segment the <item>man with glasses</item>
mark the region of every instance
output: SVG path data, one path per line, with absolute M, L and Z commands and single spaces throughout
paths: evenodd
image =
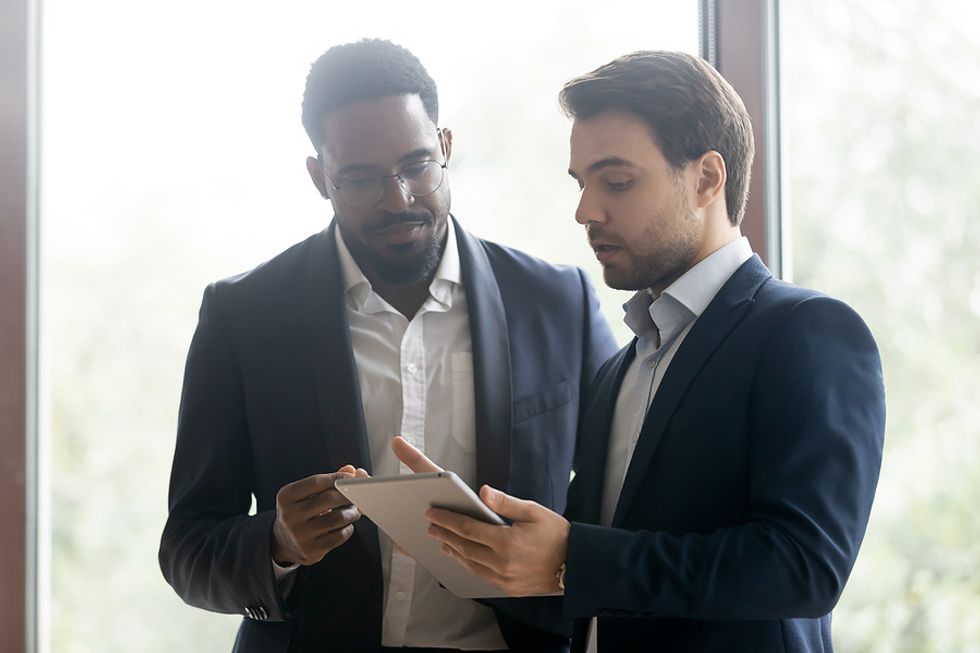
M 439 128 L 436 86 L 416 57 L 390 42 L 371 40 L 332 48 L 312 65 L 303 102 L 303 122 L 317 153 L 307 159 L 308 172 L 320 194 L 331 202 L 336 217 L 329 227 L 248 273 L 210 285 L 206 291 L 186 367 L 170 493 L 170 515 L 161 541 L 160 560 L 165 577 L 187 603 L 210 610 L 244 614 L 235 651 L 563 651 L 568 641 L 561 622 L 536 619 L 533 602 L 501 608 L 454 597 L 356 511 L 332 486 L 338 476 L 411 473 L 392 452 L 392 438 L 397 434 L 473 486 L 490 483 L 560 511 L 564 506 L 581 401 L 589 381 L 616 346 L 582 271 L 550 265 L 519 252 L 472 237 L 450 214 L 449 168 L 453 146 L 452 131 Z

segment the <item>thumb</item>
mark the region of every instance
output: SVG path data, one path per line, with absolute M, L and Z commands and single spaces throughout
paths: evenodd
M 342 473 L 355 474 L 356 471 L 353 465 L 347 464 L 338 469 L 336 473 Z
M 482 485 L 480 492 L 480 496 L 490 509 L 502 516 L 515 521 L 535 521 L 535 512 L 541 507 L 534 502 L 517 498 L 495 489 L 487 485 Z
M 415 473 L 435 472 L 444 471 L 437 465 L 420 451 L 401 436 L 397 435 L 393 439 L 391 445 L 394 452 L 399 460 Z

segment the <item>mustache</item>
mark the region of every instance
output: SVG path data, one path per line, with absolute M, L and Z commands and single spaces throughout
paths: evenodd
M 622 246 L 621 240 L 616 236 L 608 234 L 602 230 L 602 228 L 595 225 L 590 225 L 586 232 L 588 243 L 595 249 L 595 241 L 601 241 L 605 244 L 617 246 Z
M 395 214 L 385 211 L 381 211 L 378 215 L 378 219 L 372 222 L 369 229 L 374 230 L 384 229 L 396 225 L 404 223 L 430 223 L 434 222 L 434 218 L 429 212 L 403 212 Z

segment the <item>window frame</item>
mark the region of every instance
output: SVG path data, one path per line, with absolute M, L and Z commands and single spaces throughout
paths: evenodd
M 781 218 L 781 171 L 779 116 L 778 0 L 699 0 L 699 32 L 701 40 L 700 54 L 728 80 L 740 95 L 751 118 L 755 143 L 755 156 L 752 167 L 749 195 L 742 227 L 743 233 L 776 277 L 781 277 L 784 272 L 783 244 Z
M 37 651 L 36 604 L 37 570 L 37 446 L 37 306 L 36 121 L 37 117 L 36 96 L 36 4 L 31 0 L 10 0 L 0 4 L 0 84 L 5 90 L 0 96 L 0 205 L 0 305 L 5 309 L 0 312 L 0 523 L 23 525 L 0 530 L 0 631 L 9 650 Z

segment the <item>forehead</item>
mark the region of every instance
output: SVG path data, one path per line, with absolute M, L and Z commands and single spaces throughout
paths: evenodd
M 391 96 L 354 103 L 340 108 L 326 115 L 321 122 L 323 142 L 322 151 L 325 161 L 341 167 L 352 165 L 388 167 L 404 156 L 420 149 L 430 149 L 435 152 L 439 152 L 439 144 L 435 125 L 429 117 L 418 94 Z
M 573 123 L 570 138 L 570 169 L 579 174 L 585 174 L 590 166 L 598 161 L 614 158 L 624 159 L 642 165 L 647 165 L 666 160 L 657 144 L 649 127 L 641 118 L 629 112 L 609 110 L 584 119 L 576 119 Z

